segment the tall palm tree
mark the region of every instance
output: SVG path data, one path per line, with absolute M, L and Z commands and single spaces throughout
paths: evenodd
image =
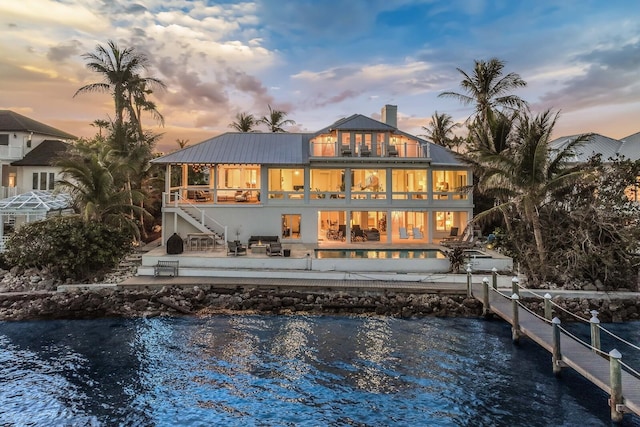
M 283 126 L 288 125 L 294 125 L 297 123 L 293 120 L 289 119 L 285 119 L 287 113 L 283 111 L 279 110 L 275 110 L 268 104 L 269 112 L 269 116 L 264 116 L 257 122 L 267 125 L 270 131 L 274 133 L 281 132 L 286 132 L 283 128 Z
M 443 146 L 452 149 L 454 141 L 453 136 L 453 130 L 461 126 L 461 124 L 454 122 L 452 116 L 446 113 L 439 114 L 436 110 L 431 119 L 430 125 L 421 127 L 428 133 L 424 135 L 437 145 Z
M 94 53 L 87 53 L 82 56 L 88 61 L 86 65 L 88 69 L 102 75 L 103 81 L 85 85 L 77 90 L 73 97 L 83 93 L 100 92 L 111 93 L 114 99 L 115 113 L 115 121 L 113 125 L 117 128 L 122 127 L 125 113 L 129 113 L 131 121 L 137 125 L 138 117 L 130 107 L 129 96 L 137 97 L 136 102 L 140 102 L 148 93 L 144 93 L 144 89 L 165 88 L 164 83 L 155 77 L 141 77 L 140 73 L 148 68 L 149 61 L 145 54 L 135 52 L 133 47 L 121 49 L 115 42 L 110 40 L 106 47 L 98 44 Z
M 239 113 L 235 115 L 237 120 L 229 124 L 229 126 L 235 129 L 239 132 L 253 132 L 255 125 L 259 123 L 252 114 L 246 113 Z
M 550 137 L 559 115 L 547 111 L 533 118 L 522 114 L 516 129 L 516 144 L 509 148 L 500 152 L 485 151 L 479 153 L 478 161 L 484 168 L 484 178 L 479 185 L 480 190 L 486 193 L 495 195 L 497 199 L 505 201 L 475 217 L 481 218 L 494 212 L 514 208 L 529 225 L 533 231 L 539 261 L 543 266 L 546 259 L 546 252 L 538 210 L 556 194 L 566 190 L 585 174 L 587 168 L 569 165 L 568 161 L 572 159 L 575 153 L 575 148 L 585 142 L 590 135 L 584 135 L 575 139 L 558 151 L 550 147 Z
M 465 105 L 475 105 L 475 111 L 472 117 L 478 117 L 481 123 L 486 123 L 489 111 L 500 107 L 510 109 L 519 109 L 526 106 L 526 102 L 519 97 L 510 93 L 515 89 L 526 86 L 526 82 L 516 73 L 510 73 L 503 75 L 505 62 L 493 57 L 490 61 L 475 60 L 474 71 L 470 74 L 457 67 L 457 71 L 464 77 L 460 84 L 463 93 L 448 91 L 441 93 L 439 97 L 448 97 L 457 99 Z

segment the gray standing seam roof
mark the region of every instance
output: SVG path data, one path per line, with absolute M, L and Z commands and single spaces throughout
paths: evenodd
M 569 161 L 579 163 L 587 162 L 590 157 L 595 154 L 602 154 L 602 161 L 607 161 L 612 158 L 616 158 L 620 151 L 622 145 L 621 141 L 598 134 L 592 134 L 590 138 L 583 144 L 575 148 L 575 155 L 573 159 L 568 159 Z M 550 142 L 550 146 L 554 149 L 560 150 L 567 146 L 572 141 L 579 137 L 581 135 L 572 135 L 558 138 Z
M 226 133 L 197 144 L 152 160 L 153 163 L 166 164 L 188 163 L 193 164 L 211 164 L 215 163 L 236 164 L 306 164 L 308 160 L 308 134 L 292 133 Z

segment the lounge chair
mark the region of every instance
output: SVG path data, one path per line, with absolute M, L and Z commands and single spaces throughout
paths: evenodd
M 281 243 L 278 242 L 274 242 L 267 245 L 266 250 L 267 255 L 272 256 L 281 256 L 283 255 Z
M 235 242 L 228 242 L 228 248 L 227 255 L 239 256 L 240 255 L 246 255 L 247 253 L 247 249 L 242 244 Z
M 423 239 L 423 235 L 419 228 L 418 227 L 414 227 L 413 230 L 413 239 L 419 239 L 419 240 Z
M 390 157 L 398 157 L 398 153 L 397 149 L 395 145 L 387 145 L 387 155 Z
M 400 239 L 409 239 L 408 232 L 407 234 L 407 229 L 404 227 L 400 227 L 399 230 Z
M 459 233 L 459 228 L 457 227 L 451 227 L 449 236 L 442 239 L 441 242 L 452 241 L 459 240 L 458 231 Z
M 460 237 L 456 240 L 441 242 L 441 245 L 452 249 L 457 248 L 465 249 L 469 249 L 474 247 L 476 243 L 476 237 L 475 232 L 473 226 L 468 226 Z

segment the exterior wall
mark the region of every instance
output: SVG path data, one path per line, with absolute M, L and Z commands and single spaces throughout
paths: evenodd
M 46 190 L 50 189 L 49 185 L 50 179 L 50 174 L 54 173 L 54 181 L 60 179 L 60 174 L 59 176 L 60 169 L 59 167 L 45 166 L 25 166 L 17 168 L 17 180 L 18 194 L 19 194 L 34 190 Z M 39 173 L 37 174 L 45 173 L 47 180 L 47 188 L 40 188 L 40 177 L 38 177 L 38 188 L 33 188 L 33 173 Z

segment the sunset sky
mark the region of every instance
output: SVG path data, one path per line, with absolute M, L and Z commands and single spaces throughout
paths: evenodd
M 506 71 L 519 73 L 529 85 L 516 93 L 529 102 L 534 113 L 550 109 L 562 111 L 555 137 L 593 131 L 618 139 L 640 131 L 640 1 L 545 0 L 258 0 L 253 2 L 165 0 L 126 1 L 122 0 L 25 0 L 0 2 L 0 109 L 9 109 L 79 136 L 91 137 L 97 130 L 88 124 L 113 115 L 112 99 L 106 94 L 73 95 L 79 87 L 101 79 L 86 69 L 82 55 L 113 39 L 122 47 L 133 47 L 149 56 L 152 66 L 147 73 L 164 81 L 168 91 L 152 96 L 165 118 L 165 128 L 158 127 L 148 115 L 145 124 L 156 132 L 164 132 L 158 151 L 177 149 L 176 138 L 187 139 L 193 144 L 227 131 L 237 112 L 249 112 L 259 117 L 266 113 L 268 104 L 285 111 L 298 123 L 290 131 L 316 131 L 344 116 L 358 113 L 379 119 L 382 105 L 397 104 L 399 129 L 419 135 L 434 111 L 450 113 L 457 121 L 464 121 L 471 111 L 454 100 L 437 97 L 442 91 L 459 91 L 460 76 L 455 67 L 471 72 L 474 59 L 498 58 L 506 61 Z

